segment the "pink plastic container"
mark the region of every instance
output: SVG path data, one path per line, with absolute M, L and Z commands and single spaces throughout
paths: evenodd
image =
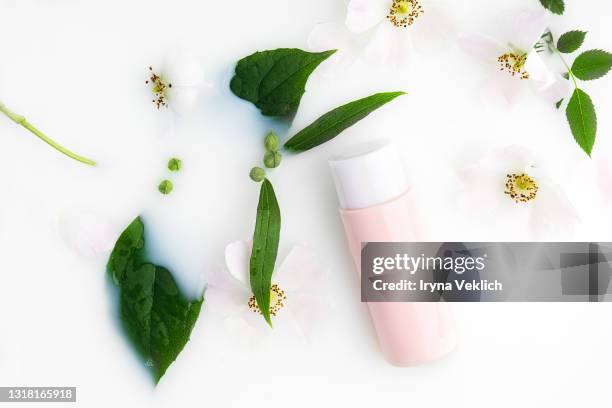
M 406 176 L 399 156 L 390 143 L 380 144 L 360 147 L 355 154 L 331 160 L 330 163 L 340 202 L 340 212 L 344 225 L 349 247 L 359 274 L 362 242 L 410 242 L 418 239 L 418 227 Z M 455 331 L 449 315 L 448 305 L 444 303 L 372 302 L 368 306 L 381 349 L 385 357 L 391 364 L 399 366 L 412 366 L 428 362 L 445 355 L 453 349 L 456 341 Z

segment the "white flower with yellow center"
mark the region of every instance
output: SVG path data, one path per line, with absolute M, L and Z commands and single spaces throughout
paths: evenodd
M 185 51 L 173 51 L 168 54 L 161 63 L 148 66 L 145 83 L 150 93 L 150 102 L 155 109 L 162 111 L 169 110 L 174 113 L 181 114 L 187 114 L 193 111 L 204 91 L 212 86 L 206 82 L 204 71 L 199 61 L 192 53 Z
M 323 273 L 313 253 L 303 245 L 294 247 L 273 274 L 270 295 L 270 312 L 274 329 L 270 329 L 260 312 L 249 285 L 249 263 L 251 251 L 251 244 L 243 241 L 238 241 L 228 245 L 225 250 L 225 258 L 227 270 L 215 273 L 209 279 L 206 292 L 207 309 L 222 316 L 228 328 L 247 338 L 268 333 L 272 330 L 283 330 L 290 329 L 308 339 L 316 327 L 323 322 L 325 303 L 321 295 L 323 287 Z
M 528 228 L 537 238 L 561 236 L 556 234 L 572 232 L 578 216 L 573 206 L 559 185 L 555 183 L 544 169 L 537 165 L 532 154 L 525 148 L 517 146 L 508 147 L 489 151 L 473 164 L 460 168 L 457 172 L 460 189 L 460 203 L 479 221 L 491 226 L 499 222 L 499 227 L 507 224 L 516 227 L 524 221 Z
M 309 36 L 309 47 L 316 51 L 334 48 L 339 50 L 332 58 L 339 62 L 350 63 L 363 55 L 371 63 L 394 66 L 402 66 L 409 62 L 411 52 L 416 49 L 423 51 L 436 49 L 448 43 L 454 31 L 451 17 L 445 13 L 445 8 L 436 0 L 350 0 L 347 7 L 347 12 L 344 25 L 331 22 L 318 24 Z
M 504 104 L 514 104 L 528 88 L 540 95 L 552 104 L 567 96 L 569 91 L 568 81 L 564 80 L 559 73 L 553 72 L 546 63 L 542 54 L 538 53 L 534 47 L 538 43 L 545 32 L 549 21 L 549 13 L 542 8 L 537 10 L 521 9 L 506 13 L 496 20 L 498 33 L 495 37 L 472 33 L 460 36 L 460 43 L 463 49 L 475 60 L 480 61 L 489 72 L 487 78 L 483 83 L 481 95 L 486 103 L 493 102 L 500 102 Z

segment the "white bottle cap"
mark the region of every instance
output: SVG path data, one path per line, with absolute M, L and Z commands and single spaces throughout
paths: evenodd
M 365 208 L 380 204 L 399 197 L 408 190 L 408 182 L 400 156 L 389 141 L 356 145 L 354 151 L 341 157 L 336 157 L 330 160 L 330 164 L 339 199 L 340 207 L 344 209 L 358 209 Z

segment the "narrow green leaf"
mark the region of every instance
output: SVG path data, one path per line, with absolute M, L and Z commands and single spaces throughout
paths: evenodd
M 270 311 L 270 301 L 271 279 L 275 265 L 280 237 L 281 221 L 281 214 L 273 187 L 269 180 L 265 179 L 261 186 L 257 212 L 255 229 L 253 239 L 253 246 L 250 261 L 250 285 L 258 306 L 265 320 L 272 326 Z
M 555 105 L 558 110 L 561 106 L 564 100 L 564 98 L 560 99 L 559 101 L 557 101 Z
M 595 109 L 591 99 L 585 92 L 577 88 L 574 92 L 570 100 L 566 109 L 566 114 L 571 130 L 576 141 L 583 150 L 590 156 L 594 145 L 597 128 L 597 119 Z
M 235 95 L 256 105 L 261 111 L 264 116 L 292 116 L 296 113 L 305 89 L 306 82 L 314 70 L 325 60 L 335 53 L 335 49 L 319 53 L 308 52 L 298 49 L 277 49 L 267 51 L 257 52 L 239 61 L 235 70 L 235 74 L 230 83 L 230 88 Z
M 354 101 L 333 110 L 323 115 L 310 125 L 299 132 L 286 142 L 284 146 L 287 150 L 295 152 L 302 152 L 311 149 L 332 139 L 348 128 L 364 118 L 377 109 L 396 98 L 406 93 L 402 92 L 390 92 L 388 93 L 378 93 L 362 99 Z
M 589 50 L 579 55 L 575 60 L 572 66 L 572 71 L 576 77 L 582 80 L 592 80 L 600 78 L 607 74 L 612 67 L 612 54 L 602 50 Z
M 152 374 L 156 383 L 162 378 L 168 368 L 176 359 L 188 341 L 192 330 L 199 315 L 203 300 L 188 301 L 178 287 L 170 271 L 146 261 L 144 250 L 144 225 L 139 216 L 122 233 L 113 250 L 107 266 L 109 273 L 119 290 L 119 311 L 122 325 L 128 337 Z
M 565 5 L 563 0 L 540 0 L 540 2 L 545 8 L 549 10 L 553 13 L 556 14 L 561 15 L 564 13 L 565 9 Z
M 571 53 L 579 49 L 582 45 L 585 39 L 587 32 L 576 30 L 565 33 L 559 37 L 557 44 L 557 48 L 560 52 L 565 53 Z

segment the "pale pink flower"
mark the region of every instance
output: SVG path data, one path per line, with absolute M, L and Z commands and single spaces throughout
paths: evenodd
M 272 276 L 272 284 L 270 309 L 273 313 L 272 318 L 273 329 L 270 328 L 259 311 L 251 291 L 249 281 L 249 264 L 251 249 L 250 243 L 239 241 L 227 245 L 225 252 L 226 270 L 215 273 L 209 279 L 206 292 L 207 309 L 223 317 L 227 328 L 249 338 L 275 330 L 290 330 L 309 339 L 315 328 L 320 327 L 324 316 L 326 303 L 322 295 L 323 281 L 323 271 L 313 253 L 304 246 L 295 246 L 279 265 Z
M 459 169 L 456 173 L 460 188 L 460 203 L 479 220 L 492 225 L 493 220 L 515 226 L 523 222 L 527 223 L 527 228 L 537 237 L 549 236 L 553 237 L 563 233 L 572 232 L 575 224 L 578 220 L 578 214 L 559 184 L 552 180 L 548 173 L 536 161 L 530 150 L 520 146 L 510 146 L 508 147 L 489 151 L 473 164 Z
M 426 51 L 438 48 L 448 43 L 454 31 L 452 20 L 438 0 L 349 0 L 345 23 L 328 22 L 317 25 L 310 34 L 309 41 L 310 48 L 317 51 L 331 49 L 340 50 L 331 58 L 344 67 L 362 56 L 371 63 L 393 66 L 403 66 L 409 61 L 412 51 Z
M 530 89 L 551 103 L 555 103 L 567 96 L 570 88 L 568 83 L 560 74 L 550 69 L 542 55 L 536 51 L 535 46 L 540 40 L 547 28 L 549 20 L 549 13 L 543 9 L 536 10 L 520 9 L 500 16 L 498 25 L 499 31 L 495 37 L 475 33 L 460 35 L 460 43 L 463 49 L 474 59 L 480 61 L 489 72 L 482 84 L 481 96 L 486 103 L 493 102 L 507 104 L 514 104 L 526 91 Z

